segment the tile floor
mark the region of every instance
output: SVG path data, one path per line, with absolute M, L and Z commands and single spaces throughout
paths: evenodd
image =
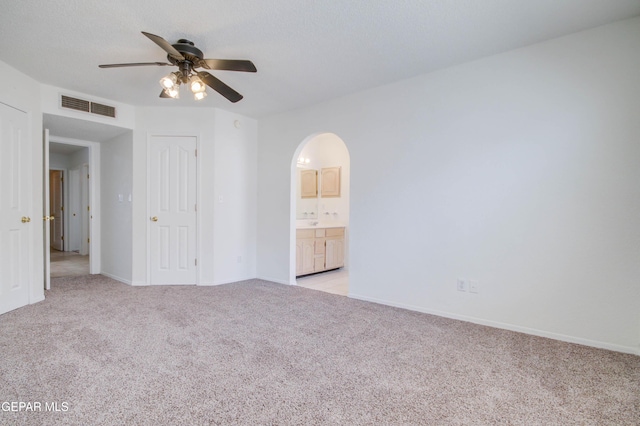
M 52 278 L 61 277 L 87 275 L 89 274 L 89 255 L 81 255 L 76 252 L 64 252 L 53 249 L 51 249 L 51 257 L 50 255 L 51 267 L 50 275 Z
M 339 269 L 337 270 L 329 271 L 297 278 L 296 282 L 299 286 L 320 291 L 327 292 L 344 296 L 348 296 L 348 285 L 349 279 L 348 271 L 343 269 Z

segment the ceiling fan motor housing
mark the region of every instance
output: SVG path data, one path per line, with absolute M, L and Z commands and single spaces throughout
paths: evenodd
M 167 59 L 173 64 L 179 67 L 181 75 L 181 81 L 186 84 L 188 81 L 193 69 L 199 67 L 203 57 L 203 52 L 194 45 L 194 43 L 186 39 L 180 39 L 178 42 L 172 45 L 177 51 L 181 53 L 185 60 L 179 60 L 172 57 L 171 55 L 167 55 Z

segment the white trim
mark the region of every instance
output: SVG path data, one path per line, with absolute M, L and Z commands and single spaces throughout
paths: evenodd
M 347 297 L 355 299 L 424 313 L 438 316 L 487 326 L 541 337 L 603 349 L 619 352 L 640 355 L 640 349 L 632 347 L 587 339 L 525 327 L 494 321 L 488 320 L 441 311 L 428 309 L 413 305 L 383 300 L 349 293 Z
M 196 262 L 197 260 L 196 268 L 196 285 L 206 285 L 201 282 L 201 273 L 202 269 L 201 266 L 204 259 L 200 259 L 200 254 L 203 253 L 201 245 L 203 240 L 199 236 L 199 230 L 201 230 L 201 217 L 200 212 L 202 208 L 200 203 L 201 197 L 201 162 L 200 147 L 201 135 L 200 133 L 194 137 L 196 137 Z
M 101 275 L 105 276 L 114 280 L 124 283 L 124 284 L 133 285 L 131 280 L 126 279 L 110 273 L 102 272 Z
M 284 280 L 266 277 L 258 277 L 249 279 L 258 279 L 266 281 L 268 281 L 280 284 L 289 285 L 297 285 L 297 284 L 295 280 L 295 277 L 293 282 L 288 281 Z M 295 267 L 295 263 L 294 261 L 294 265 Z

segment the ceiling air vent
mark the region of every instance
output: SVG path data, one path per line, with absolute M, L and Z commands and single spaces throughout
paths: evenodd
M 61 107 L 94 114 L 114 118 L 116 117 L 116 109 L 115 107 L 72 97 L 65 95 L 60 96 Z
M 90 102 L 85 100 L 75 98 L 63 95 L 61 95 L 61 107 L 67 108 L 79 111 L 90 112 Z
M 97 114 L 109 117 L 115 118 L 115 107 L 114 107 L 93 102 L 91 104 L 91 113 Z

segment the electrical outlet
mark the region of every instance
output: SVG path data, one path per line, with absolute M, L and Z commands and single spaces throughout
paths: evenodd
M 457 290 L 462 292 L 466 292 L 467 290 L 467 283 L 463 280 L 462 279 L 458 279 L 457 282 Z
M 479 290 L 479 285 L 477 281 L 473 280 L 469 280 L 468 282 L 469 290 L 470 293 L 478 294 Z

